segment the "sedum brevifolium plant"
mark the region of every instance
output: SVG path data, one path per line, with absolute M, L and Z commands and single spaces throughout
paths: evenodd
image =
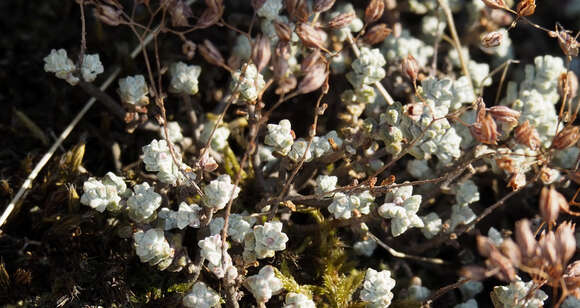
M 137 33 L 142 49 L 131 70 L 123 68 L 112 92 L 91 88 L 108 109 L 122 110 L 128 132 L 151 131 L 132 158 L 136 163 L 99 176 L 84 177 L 79 202 L 109 219 L 101 221 L 133 248 L 126 262 L 138 261 L 159 271 L 174 285 L 187 284 L 178 292 L 184 307 L 267 307 L 419 307 L 422 302 L 433 301 L 435 306 L 476 307 L 492 301 L 496 307 L 540 307 L 548 302 L 556 306 L 580 298 L 580 288 L 576 250 L 573 192 L 579 182 L 578 80 L 571 66 L 580 48 L 575 36 L 558 23 L 553 30 L 534 24 L 530 17 L 542 8 L 534 0 L 394 1 L 373 0 L 353 3 L 331 0 L 226 2 L 219 0 L 200 3 L 182 0 L 129 2 L 160 25 L 155 29 L 117 1 L 84 1 L 84 6 L 107 31 L 115 27 Z M 96 82 L 104 69 L 98 54 L 85 54 L 81 64 L 71 60 L 63 48 L 44 57 L 44 69 L 72 85 Z M 549 38 L 561 54 L 535 54 L 531 61 L 514 58 L 517 41 L 509 39 L 526 24 L 534 25 L 536 32 Z M 153 300 L 159 303 L 177 289 L 164 286 Z M 486 288 L 479 282 L 492 276 L 506 283 Z M 437 297 L 458 288 L 446 304 Z M 483 232 L 479 226 L 491 224 L 496 228 Z M 406 19 L 422 22 L 416 28 Z M 156 44 L 144 47 L 150 36 Z M 448 287 L 441 281 L 460 281 Z

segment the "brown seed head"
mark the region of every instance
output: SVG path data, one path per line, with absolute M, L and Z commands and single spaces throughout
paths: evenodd
M 561 264 L 567 264 L 574 254 L 576 250 L 576 241 L 574 233 L 575 225 L 569 221 L 561 223 L 556 230 L 555 234 L 556 240 L 556 246 L 558 253 L 560 257 Z
M 558 150 L 562 150 L 570 147 L 576 144 L 580 138 L 580 126 L 567 126 L 559 132 L 555 137 L 552 143 L 551 148 Z
M 349 12 L 345 13 L 342 13 L 336 16 L 329 21 L 328 22 L 327 26 L 329 27 L 328 28 L 336 30 L 336 29 L 340 29 L 347 26 L 348 25 L 353 21 L 356 16 L 354 12 Z
M 561 194 L 552 186 L 548 187 L 543 187 L 540 197 L 539 203 L 540 213 L 543 219 L 547 223 L 554 223 L 558 217 L 560 209 L 567 210 L 568 208 L 568 203 L 565 197 Z
M 522 0 L 518 3 L 517 7 L 517 11 L 518 15 L 523 16 L 529 16 L 534 14 L 536 7 L 535 0 Z
M 541 142 L 537 130 L 531 125 L 527 119 L 525 122 L 516 127 L 514 136 L 517 142 L 525 145 L 529 147 L 530 149 L 535 150 L 540 146 Z
M 271 47 L 269 39 L 266 35 L 259 35 L 256 39 L 252 47 L 252 60 L 257 68 L 258 72 L 262 71 L 268 64 L 270 60 L 271 56 Z
M 494 31 L 496 32 L 490 32 L 486 34 L 481 37 L 481 43 L 483 47 L 490 48 L 496 47 L 500 45 L 502 41 L 504 35 L 500 32 Z
M 303 44 L 308 47 L 312 47 L 317 48 L 324 49 L 324 38 L 319 31 L 308 23 L 302 23 L 296 27 L 296 33 L 302 41 Z
M 578 88 L 578 79 L 576 75 L 572 70 L 561 74 L 558 79 L 558 92 L 562 97 L 566 96 L 570 100 L 575 98 L 577 96 Z
M 199 46 L 199 51 L 203 58 L 209 63 L 218 66 L 223 66 L 225 62 L 224 63 L 224 59 L 219 51 L 212 42 L 208 40 L 204 40 L 203 44 Z
M 321 61 L 321 53 L 320 49 L 315 49 L 315 50 L 305 57 L 301 63 L 301 71 L 305 73 L 309 72 L 317 64 Z
M 171 18 L 171 22 L 173 27 L 185 27 L 190 26 L 187 19 L 193 16 L 191 9 L 184 1 L 179 0 L 175 0 L 169 8 L 169 13 Z
M 401 70 L 414 82 L 416 81 L 418 76 L 419 70 L 419 65 L 416 59 L 410 54 L 409 53 L 405 59 L 403 59 L 401 66 Z
M 556 240 L 554 232 L 551 231 L 542 233 L 538 242 L 542 258 L 550 265 L 548 266 L 553 266 L 559 263 L 559 259 L 558 252 L 556 246 Z
M 516 266 L 520 264 L 522 260 L 522 257 L 521 252 L 518 246 L 513 240 L 509 239 L 504 239 L 501 244 L 500 249 L 503 255 L 507 257 L 511 262 L 512 264 L 516 265 Z
M 486 110 L 490 114 L 491 114 L 494 119 L 499 122 L 508 123 L 512 124 L 517 123 L 521 113 L 510 108 L 506 106 L 494 106 Z
M 274 26 L 276 33 L 280 40 L 286 41 L 290 41 L 291 39 L 292 34 L 292 30 L 288 24 L 282 22 L 274 21 Z
M 316 13 L 319 13 L 327 11 L 334 5 L 335 1 L 336 0 L 316 0 L 313 7 L 313 11 Z
M 500 271 L 495 275 L 498 279 L 506 281 L 512 281 L 515 279 L 516 273 L 514 266 L 511 261 L 511 260 L 504 256 L 498 249 L 494 249 L 490 254 L 489 258 L 486 262 L 490 269 L 494 269 L 499 268 Z
M 199 29 L 207 28 L 215 24 L 219 21 L 223 14 L 224 9 L 223 0 L 205 0 L 207 7 L 202 14 L 198 20 L 196 24 L 196 28 L 201 28 Z
M 382 17 L 384 10 L 385 7 L 384 0 L 370 0 L 369 4 L 368 5 L 365 10 L 365 14 L 364 21 L 368 24 L 374 22 L 378 20 Z
M 374 26 L 369 29 L 367 33 L 363 36 L 363 41 L 368 44 L 370 45 L 374 45 L 383 42 L 385 38 L 389 36 L 390 35 L 392 31 L 386 24 L 382 23 Z
M 489 144 L 496 145 L 498 140 L 499 134 L 497 130 L 497 126 L 491 115 L 487 114 L 483 119 L 475 123 L 470 126 L 470 131 L 473 137 L 477 140 L 485 144 Z
M 299 84 L 297 89 L 298 93 L 303 94 L 309 93 L 318 89 L 323 85 L 327 77 L 326 66 L 322 63 L 318 63 L 306 74 Z
M 289 68 L 288 59 L 290 56 L 290 46 L 288 42 L 282 40 L 277 43 L 273 59 L 273 70 L 275 79 L 279 80 L 284 78 L 287 73 Z
M 289 16 L 294 20 L 301 22 L 307 22 L 309 15 L 308 6 L 305 0 L 285 0 L 286 9 L 288 13 Z
M 104 5 L 98 5 L 96 8 L 95 13 L 95 17 L 101 21 L 102 22 L 111 26 L 118 26 L 123 20 L 121 16 L 122 14 L 122 10 L 116 9 L 110 6 Z
M 502 0 L 482 0 L 483 3 L 488 7 L 494 9 L 501 9 L 506 7 L 506 5 L 504 1 Z
M 531 230 L 529 221 L 527 219 L 523 219 L 516 222 L 515 229 L 515 238 L 517 243 L 524 258 L 532 258 L 536 256 L 538 252 L 538 248 L 537 243 L 533 234 Z

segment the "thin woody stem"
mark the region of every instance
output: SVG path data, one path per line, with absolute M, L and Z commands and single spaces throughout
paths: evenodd
M 456 48 L 462 69 L 464 74 L 467 78 L 472 89 L 474 89 L 466 59 L 464 57 L 459 38 L 456 29 L 452 13 L 446 0 L 438 0 L 439 4 L 443 11 L 446 17 L 447 23 L 449 27 L 450 32 L 454 42 L 454 47 Z

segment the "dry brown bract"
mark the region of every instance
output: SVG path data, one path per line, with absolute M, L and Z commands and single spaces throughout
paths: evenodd
M 569 208 L 568 203 L 565 197 L 560 193 L 552 186 L 549 188 L 544 186 L 541 192 L 539 203 L 539 207 L 541 215 L 543 219 L 546 223 L 553 224 L 555 223 L 561 209 L 562 210 L 567 212 Z
M 364 21 L 368 24 L 374 22 L 378 20 L 382 17 L 384 11 L 385 5 L 383 0 L 371 0 L 365 10 L 365 14 Z
M 580 45 L 577 40 L 578 34 L 575 38 L 571 35 L 571 31 L 565 29 L 560 25 L 556 23 L 556 30 L 548 33 L 551 37 L 555 37 L 558 38 L 558 42 L 560 47 L 566 56 L 573 57 L 578 56 L 579 50 Z
M 271 52 L 270 41 L 266 35 L 259 35 L 253 45 L 252 52 L 252 60 L 257 68 L 258 72 L 262 71 L 268 64 L 270 60 L 271 56 Z
M 515 229 L 515 242 L 510 239 L 504 239 L 498 248 L 488 237 L 477 235 L 477 246 L 481 255 L 487 258 L 485 262 L 485 268 L 477 266 L 470 266 L 462 268 L 462 275 L 475 279 L 480 279 L 493 276 L 505 281 L 513 281 L 516 277 L 516 268 L 525 271 L 530 275 L 537 286 L 548 285 L 556 289 L 561 287 L 569 292 L 562 294 L 562 299 L 570 293 L 575 295 L 579 293 L 580 279 L 580 265 L 578 261 L 568 265 L 568 263 L 576 251 L 576 240 L 574 234 L 575 224 L 568 222 L 561 223 L 555 231 L 544 231 L 537 241 L 531 229 L 529 221 L 524 219 L 517 222 Z
M 501 9 L 506 7 L 506 5 L 504 1 L 502 0 L 482 0 L 483 3 L 488 7 L 494 9 Z
M 319 13 L 327 11 L 334 5 L 335 1 L 336 0 L 316 0 L 313 7 L 313 11 L 317 13 Z
M 514 136 L 517 142 L 524 145 L 528 146 L 530 149 L 534 150 L 538 149 L 538 148 L 541 143 L 537 130 L 530 124 L 528 120 L 518 126 L 515 130 Z
M 473 137 L 480 142 L 485 144 L 489 144 L 496 145 L 498 140 L 499 134 L 497 130 L 497 126 L 491 114 L 486 114 L 485 104 L 480 96 L 478 99 L 478 107 L 477 111 L 476 122 L 470 126 L 470 131 Z
M 202 14 L 196 23 L 196 27 L 201 29 L 210 27 L 218 22 L 221 18 L 223 14 L 224 10 L 224 5 L 222 0 L 205 0 L 207 7 Z
M 110 6 L 104 5 L 98 5 L 96 8 L 95 13 L 95 17 L 104 23 L 109 25 L 112 26 L 117 26 L 122 22 L 122 18 L 121 16 L 123 12 L 122 10 L 116 9 Z
M 489 32 L 481 37 L 481 43 L 483 47 L 490 48 L 496 47 L 500 45 L 502 41 L 504 35 L 500 32 Z
M 331 29 L 339 29 L 344 27 L 352 22 L 356 16 L 354 12 L 349 12 L 345 13 L 342 13 L 338 15 L 330 20 L 328 22 L 327 26 Z
M 386 24 L 382 23 L 374 26 L 364 35 L 363 40 L 366 43 L 370 45 L 374 45 L 383 42 L 385 38 L 389 36 L 392 32 L 392 31 Z
M 552 149 L 561 150 L 568 148 L 576 144 L 580 138 L 580 127 L 576 126 L 567 126 L 558 133 L 555 137 L 552 143 L 551 147 Z
M 415 83 L 417 79 L 419 71 L 419 65 L 415 58 L 410 54 L 409 53 L 405 59 L 403 59 L 401 66 L 401 70 Z
M 203 58 L 209 63 L 218 66 L 223 66 L 225 62 L 224 63 L 224 59 L 219 51 L 212 42 L 208 40 L 204 40 L 203 44 L 199 46 L 199 51 Z
M 517 8 L 517 12 L 519 16 L 529 16 L 534 14 L 536 7 L 535 0 L 522 0 L 518 3 Z
M 324 44 L 324 38 L 319 31 L 308 23 L 302 23 L 296 27 L 296 31 L 297 35 L 305 46 L 314 48 L 325 49 Z
M 487 112 L 497 121 L 501 123 L 507 123 L 513 125 L 517 124 L 519 118 L 521 113 L 510 108 L 506 106 L 494 106 L 492 107 L 487 109 Z

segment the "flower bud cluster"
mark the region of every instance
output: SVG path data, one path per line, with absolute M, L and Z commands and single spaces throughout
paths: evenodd
M 430 77 L 423 80 L 419 90 L 422 100 L 417 98 L 419 102 L 403 106 L 397 102 L 389 107 L 384 114 L 380 114 L 379 130 L 376 137 L 386 143 L 388 151 L 395 154 L 402 150 L 402 141 L 420 138 L 408 152 L 418 159 L 426 160 L 436 155 L 444 166 L 460 156 L 461 152 L 460 146 L 462 138 L 458 134 L 445 117 L 451 109 L 460 107 L 463 103 L 470 102 L 473 97 L 473 93 L 468 84 L 466 79 L 461 78 L 456 81 L 445 79 L 439 80 Z M 432 123 L 433 119 L 439 119 Z
M 366 272 L 364 281 L 362 285 L 363 287 L 360 293 L 360 299 L 369 303 L 366 307 L 387 307 L 390 305 L 394 295 L 391 290 L 395 287 L 395 280 L 391 276 L 391 271 L 385 270 L 378 272 L 370 267 Z
M 80 202 L 102 213 L 107 210 L 115 212 L 121 209 L 122 205 L 121 201 L 123 197 L 128 197 L 132 193 L 128 189 L 123 179 L 117 176 L 113 172 L 108 172 L 101 181 L 93 177 L 84 182 L 83 187 L 84 192 L 81 198 Z
M 255 298 L 257 302 L 266 303 L 272 296 L 280 293 L 283 289 L 282 281 L 276 277 L 275 273 L 275 269 L 272 265 L 267 265 L 262 267 L 259 272 L 255 275 L 247 277 L 244 282 L 244 286 L 252 293 Z
M 246 234 L 244 241 L 244 248 L 243 257 L 246 262 L 252 262 L 258 259 L 262 259 L 272 257 L 275 255 L 275 251 L 281 251 L 286 249 L 286 243 L 288 240 L 288 236 L 282 231 L 283 225 L 281 222 L 276 221 L 274 222 L 267 222 L 262 225 L 253 226 L 253 231 Z
M 364 240 L 356 242 L 353 246 L 353 248 L 356 254 L 361 255 L 368 257 L 372 256 L 373 253 L 377 246 L 377 242 L 373 239 L 366 239 L 368 240 Z
M 79 83 L 79 78 L 75 74 L 76 67 L 73 61 L 69 58 L 68 58 L 66 50 L 62 49 L 57 50 L 52 49 L 50 54 L 44 58 L 45 65 L 44 66 L 44 71 L 54 73 L 56 77 L 67 81 L 70 85 L 74 86 Z M 104 69 L 101 62 L 98 54 L 92 54 L 90 55 L 84 55 L 80 71 L 83 79 L 87 82 L 93 82 L 99 74 L 103 73 Z
M 172 64 L 169 69 L 171 80 L 170 84 L 169 91 L 173 93 L 187 95 L 195 95 L 198 91 L 198 79 L 201 73 L 201 67 L 194 65 L 188 65 L 182 62 L 178 62 Z
M 391 219 L 390 225 L 392 234 L 396 237 L 402 234 L 409 229 L 414 227 L 423 228 L 424 224 L 420 217 L 416 215 L 421 205 L 422 195 L 413 195 L 413 186 L 409 185 L 392 189 L 392 190 L 388 192 L 385 198 L 385 203 L 379 207 L 378 211 L 380 216 L 387 219 Z
M 315 193 L 318 194 L 323 194 L 330 191 L 335 190 L 338 179 L 336 176 L 319 175 L 316 180 Z
M 174 152 L 176 157 L 177 163 L 181 164 L 181 166 L 177 165 L 172 155 L 166 140 L 158 140 L 154 139 L 150 144 L 145 146 L 142 148 L 143 154 L 143 161 L 145 164 L 146 171 L 156 172 L 160 181 L 164 183 L 175 185 L 178 180 L 183 180 L 183 176 L 181 173 L 180 168 L 186 168 L 185 164 L 181 162 L 181 156 L 177 151 L 177 147 L 174 147 Z
M 531 308 L 535 307 L 538 308 L 544 306 L 544 302 L 549 296 L 541 290 L 536 290 L 529 296 L 534 286 L 534 281 L 523 282 L 518 276 L 517 280 L 506 286 L 495 286 L 491 297 L 502 307 L 526 307 Z
M 308 142 L 302 138 L 295 140 L 288 155 L 288 156 L 292 161 L 297 162 L 301 160 L 305 152 L 306 152 L 305 162 L 310 162 L 315 158 L 319 158 L 324 156 L 337 150 L 341 147 L 343 143 L 342 139 L 338 137 L 338 136 L 335 130 L 329 132 L 324 136 L 317 136 L 313 137 L 312 143 L 307 153 L 306 150 Z
M 119 79 L 118 83 L 119 85 L 118 93 L 123 103 L 134 106 L 141 107 L 149 104 L 149 100 L 148 96 L 149 90 L 146 83 L 143 75 L 137 75 L 133 76 L 129 76 L 125 78 Z
M 257 99 L 259 94 L 265 86 L 265 82 L 262 75 L 258 72 L 256 67 L 253 63 L 246 66 L 245 71 L 242 67 L 242 69 L 232 74 L 233 81 L 230 89 L 237 89 L 236 93 L 239 93 L 240 97 L 243 101 L 249 102 L 253 102 Z
M 411 36 L 409 31 L 405 29 L 401 31 L 399 36 L 392 35 L 386 38 L 381 48 L 382 53 L 385 57 L 387 61 L 395 61 L 404 59 L 408 54 L 412 54 L 420 65 L 424 67 L 428 65 L 428 59 L 433 56 L 434 52 L 433 47 L 424 43 L 423 41 Z
M 348 24 L 342 25 L 342 27 L 337 29 L 333 31 L 333 36 L 337 41 L 342 42 L 346 41 L 348 37 L 351 33 L 355 33 L 361 31 L 364 25 L 363 21 L 357 17 L 354 7 L 351 3 L 346 2 L 346 3 L 339 5 L 336 10 L 329 14 L 329 19 L 331 20 L 337 17 L 342 14 L 353 14 L 354 16 Z
M 360 55 L 352 64 L 353 72 L 349 72 L 346 76 L 347 80 L 356 88 L 364 84 L 369 85 L 380 81 L 385 77 L 386 73 L 383 67 L 386 63 L 385 59 L 379 49 L 370 49 L 366 47 L 360 48 Z
M 152 266 L 158 266 L 159 270 L 163 270 L 169 266 L 173 260 L 174 250 L 170 246 L 164 235 L 164 231 L 160 229 L 150 229 L 145 232 L 141 231 L 136 232 L 133 236 L 136 253 L 143 263 L 148 263 Z
M 277 124 L 267 124 L 268 133 L 265 138 L 265 144 L 273 147 L 275 151 L 279 152 L 280 154 L 285 155 L 290 151 L 292 146 L 294 142 L 294 134 L 291 128 L 291 124 L 289 120 L 283 119 Z
M 129 217 L 136 222 L 141 223 L 147 223 L 155 218 L 156 211 L 160 206 L 163 198 L 157 193 L 154 190 L 146 181 L 144 183 L 133 186 L 134 194 L 127 200 L 128 212 Z
M 316 308 L 316 306 L 313 300 L 309 298 L 306 295 L 292 292 L 290 292 L 286 295 L 285 300 L 285 304 L 282 308 Z
M 237 269 L 233 264 L 231 257 L 227 252 L 223 255 L 221 234 L 216 234 L 207 237 L 204 239 L 199 241 L 198 244 L 201 250 L 200 254 L 204 259 L 208 260 L 208 268 L 218 278 L 226 278 L 226 280 L 232 282 L 238 275 Z
M 225 149 L 228 144 L 228 139 L 230 135 L 230 130 L 225 126 L 218 126 L 215 130 L 211 140 L 210 145 L 213 149 L 217 151 L 221 151 Z M 216 125 L 214 121 L 209 120 L 203 124 L 203 128 L 199 138 L 202 143 L 207 143 L 214 126 Z
M 369 191 L 364 191 L 364 192 L 357 194 L 350 195 L 339 192 L 334 195 L 332 203 L 328 207 L 328 211 L 333 214 L 335 219 L 349 219 L 355 215 L 366 214 L 370 213 L 370 207 L 373 203 L 375 199 L 373 195 L 371 195 Z
M 173 143 L 181 142 L 184 138 L 181 127 L 177 121 L 169 121 L 167 123 L 168 139 Z M 162 128 L 160 131 L 160 136 L 161 138 L 165 138 L 165 130 Z
M 234 200 L 237 197 L 241 189 L 235 185 L 231 183 L 231 179 L 229 175 L 223 174 L 218 177 L 203 188 L 204 195 L 202 199 L 203 201 L 203 205 L 216 211 L 224 208 L 227 204 L 231 196 Z
M 196 282 L 192 288 L 184 297 L 182 302 L 185 307 L 192 308 L 208 308 L 215 307 L 219 306 L 220 301 L 220 297 L 217 292 L 212 289 L 202 282 Z
M 475 213 L 470 209 L 469 204 L 479 201 L 480 195 L 477 186 L 472 180 L 468 180 L 464 182 L 457 185 L 456 192 L 456 201 L 457 203 L 452 206 L 452 211 L 450 219 L 446 223 L 450 226 L 450 230 L 454 230 L 457 225 L 461 224 L 467 224 L 473 221 L 476 217 Z
M 256 220 L 255 218 L 246 218 L 239 214 L 231 214 L 229 218 L 228 227 L 228 236 L 234 241 L 238 243 L 244 242 L 245 236 L 250 232 L 252 232 L 252 226 L 255 224 Z M 220 234 L 222 230 L 225 223 L 224 218 L 220 217 L 217 217 L 211 220 L 210 227 L 210 235 Z
M 188 226 L 195 228 L 200 228 L 200 213 L 202 209 L 199 205 L 195 204 L 188 205 L 187 203 L 183 202 L 179 204 L 179 208 L 177 211 L 173 211 L 167 208 L 163 208 L 159 211 L 158 216 L 160 219 L 164 220 L 164 230 L 170 230 L 176 228 L 182 230 Z
M 551 139 L 556 133 L 556 127 L 558 120 L 558 116 L 554 105 L 559 101 L 558 86 L 558 78 L 565 70 L 563 59 L 547 55 L 545 56 L 539 56 L 534 59 L 535 66 L 530 65 L 526 65 L 525 70 L 525 79 L 519 84 L 519 90 L 514 82 L 509 82 L 506 93 L 506 98 L 500 103 L 506 105 L 512 103 L 511 108 L 517 111 L 521 112 L 520 123 L 528 121 L 530 125 L 536 129 L 543 147 L 549 147 Z

